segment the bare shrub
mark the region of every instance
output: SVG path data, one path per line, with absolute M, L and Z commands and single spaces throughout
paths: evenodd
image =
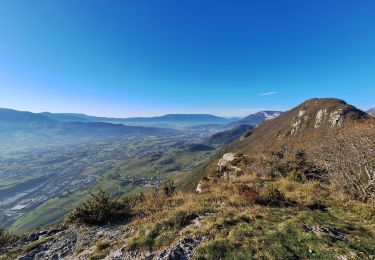
M 274 151 L 268 154 L 268 157 L 266 161 L 266 165 L 268 170 L 268 174 L 271 178 L 286 177 L 291 178 L 292 180 L 305 182 L 313 180 L 317 180 L 321 181 L 325 171 L 320 169 L 312 162 L 308 160 L 305 150 L 280 150 L 278 151 Z
M 337 133 L 330 133 L 323 142 L 316 144 L 315 148 L 312 152 L 316 161 L 316 164 L 327 171 L 327 177 L 330 182 L 343 190 L 353 198 L 362 201 L 366 202 L 371 200 L 375 201 L 375 128 L 370 125 L 365 125 L 361 125 L 351 126 L 350 129 L 345 129 Z

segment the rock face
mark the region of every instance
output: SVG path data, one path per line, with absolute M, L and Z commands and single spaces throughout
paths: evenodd
M 354 107 L 347 104 L 343 101 L 336 99 L 310 99 L 294 109 L 284 114 L 285 116 L 284 120 L 291 116 L 294 117 L 291 124 L 291 134 L 306 130 L 311 132 L 313 129 L 326 128 L 330 128 L 341 127 L 345 121 L 351 121 L 367 117 L 366 113 L 357 109 Z
M 42 232 L 45 234 L 36 233 L 32 234 L 29 238 L 21 242 L 21 244 L 27 244 L 30 242 L 35 242 L 39 241 L 40 244 L 30 251 L 20 256 L 16 259 L 24 260 L 31 259 L 63 259 L 70 255 L 77 241 L 77 235 L 75 231 L 71 229 L 65 230 L 54 230 Z M 32 240 L 29 239 L 32 237 Z
M 236 155 L 233 153 L 226 153 L 226 155 L 225 153 L 220 161 L 224 163 L 228 163 L 232 162 L 235 158 L 236 160 Z
M 30 247 L 29 251 L 20 254 L 16 259 L 23 260 L 27 260 L 36 259 L 40 260 L 61 259 L 88 259 L 91 254 L 95 249 L 95 243 L 99 238 L 103 238 L 110 243 L 115 241 L 122 230 L 116 226 L 112 227 L 99 227 L 93 228 L 86 232 L 82 232 L 76 227 L 72 225 L 67 228 L 55 229 L 33 233 L 18 242 L 12 246 L 6 249 L 6 251 L 11 250 L 19 250 L 25 246 Z M 83 251 L 76 255 L 73 254 L 79 248 L 83 248 Z
M 304 109 L 299 110 L 295 118 L 292 122 L 291 126 L 292 128 L 290 132 L 292 135 L 300 131 L 308 129 L 309 125 L 309 121 L 310 119 L 314 120 L 314 129 L 320 128 L 325 126 L 328 127 L 341 127 L 345 118 L 344 108 L 338 108 L 328 111 L 326 107 L 317 111 L 316 114 L 312 110 L 308 115 Z
M 200 183 L 198 183 L 196 190 L 197 193 L 202 193 L 203 189 L 202 191 L 202 184 Z
M 338 228 L 333 227 L 329 226 L 321 226 L 323 227 L 317 226 L 310 226 L 302 225 L 302 228 L 305 232 L 322 233 L 326 234 L 330 236 L 334 239 L 342 241 L 346 241 L 347 239 L 345 234 L 344 231 Z
M 128 242 L 125 238 L 121 244 L 117 242 L 126 236 L 135 232 L 134 228 L 115 225 L 99 227 L 86 227 L 82 229 L 73 225 L 66 228 L 62 228 L 43 231 L 33 233 L 11 246 L 0 251 L 0 260 L 4 253 L 11 251 L 20 251 L 20 255 L 15 259 L 22 260 L 48 260 L 52 259 L 81 260 L 91 259 L 97 250 L 98 241 L 104 241 L 109 244 L 110 249 L 104 259 L 108 260 L 149 259 L 167 260 L 194 259 L 194 249 L 207 238 L 188 235 L 190 228 L 201 228 L 203 219 L 212 215 L 208 214 L 203 216 L 195 215 L 191 215 L 191 223 L 181 230 L 181 234 L 185 234 L 182 238 L 178 239 L 166 249 L 147 252 L 135 251 L 126 251 L 124 248 Z M 29 248 L 27 252 L 23 252 L 25 247 Z
M 164 251 L 157 257 L 154 259 L 161 260 L 183 260 L 194 259 L 194 249 L 200 244 L 201 240 L 195 237 L 185 237 L 169 250 L 168 251 Z
M 316 116 L 315 122 L 315 126 L 313 127 L 317 128 L 321 127 L 327 115 L 327 111 L 326 109 L 322 109 L 320 110 L 319 110 Z
M 217 165 L 218 167 L 218 173 L 220 173 L 223 178 L 229 178 L 231 177 L 243 175 L 243 174 L 242 170 L 238 167 L 231 164 L 235 161 L 234 160 L 238 158 L 234 153 L 227 153 L 223 155 L 223 156 L 219 161 Z

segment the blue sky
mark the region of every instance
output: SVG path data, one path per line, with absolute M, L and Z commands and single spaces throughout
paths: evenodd
M 260 109 L 275 109 L 286 110 L 312 97 L 338 97 L 364 110 L 375 105 L 375 1 L 319 0 L 310 1 L 266 0 L 251 1 L 167 0 L 102 1 L 90 0 L 53 0 L 38 1 L 5 0 L 0 2 L 0 106 L 29 111 L 76 112 L 106 116 L 145 116 L 172 113 L 210 113 L 229 116 L 242 116 Z

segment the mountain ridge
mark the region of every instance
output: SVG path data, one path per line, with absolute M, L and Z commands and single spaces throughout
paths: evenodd
M 240 125 L 225 131 L 217 133 L 204 139 L 201 143 L 210 146 L 218 147 L 229 144 L 231 143 L 245 134 L 253 128 L 253 126 L 247 125 Z
M 279 111 L 271 111 L 263 110 L 265 111 L 260 111 L 256 113 L 252 114 L 249 115 L 237 121 L 233 122 L 227 125 L 233 127 L 241 125 L 246 125 L 255 126 L 261 123 L 266 120 L 269 120 L 278 116 L 283 112 Z
M 0 109 L 0 136 L 3 140 L 0 144 L 0 152 L 12 149 L 18 150 L 27 149 L 38 149 L 45 146 L 51 147 L 58 144 L 60 145 L 69 144 L 80 141 L 97 140 L 110 137 L 123 138 L 132 135 L 145 135 L 149 136 L 156 135 L 172 135 L 176 134 L 178 130 L 166 128 L 150 126 L 132 126 L 116 123 L 88 121 L 84 122 L 78 121 L 58 121 L 42 114 L 6 109 Z
M 74 113 L 54 113 L 48 112 L 34 113 L 26 111 L 20 111 L 12 109 L 4 108 L 0 108 L 4 111 L 16 113 L 17 112 L 22 112 L 30 116 L 32 115 L 36 117 L 39 116 L 44 119 L 48 118 L 59 122 L 102 122 L 109 123 L 126 124 L 140 126 L 159 126 L 163 127 L 184 126 L 193 126 L 213 124 L 218 124 L 224 125 L 239 119 L 237 118 L 227 118 L 214 115 L 210 114 L 168 114 L 160 116 L 148 117 L 130 117 L 124 118 L 106 117 L 92 116 L 84 114 Z
M 268 153 L 284 149 L 290 149 L 294 150 L 303 149 L 310 149 L 315 143 L 325 139 L 328 134 L 343 129 L 345 125 L 350 125 L 354 123 L 374 123 L 373 118 L 365 112 L 358 109 L 342 100 L 333 98 L 312 98 L 272 119 L 263 122 L 248 132 L 245 137 L 230 144 L 220 151 L 206 163 L 195 169 L 189 177 L 192 181 L 192 185 L 183 185 L 184 189 L 190 190 L 194 189 L 199 179 L 206 174 L 216 170 L 215 165 L 224 153 L 229 153 L 253 155 L 261 153 Z

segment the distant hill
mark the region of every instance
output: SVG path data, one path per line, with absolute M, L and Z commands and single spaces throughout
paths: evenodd
M 39 113 L 39 115 L 42 115 L 51 119 L 61 122 L 99 122 L 103 120 L 96 120 L 95 121 L 96 117 L 91 117 L 83 114 L 67 113 L 58 113 L 42 112 L 44 113 Z
M 172 128 L 177 127 L 190 127 L 202 125 L 220 125 L 227 124 L 238 119 L 235 118 L 225 118 L 212 115 L 208 114 L 169 114 L 161 116 L 155 117 L 141 117 L 119 118 L 100 117 L 84 115 L 85 114 L 59 113 L 53 113 L 45 112 L 40 114 L 49 118 L 62 122 L 96 122 L 119 123 L 128 125 L 139 126 L 147 126 L 168 127 Z
M 43 114 L 19 111 L 8 109 L 0 109 L 0 138 L 2 141 L 0 144 L 0 152 L 5 151 L 10 148 L 15 149 L 23 147 L 25 149 L 31 148 L 52 147 L 58 145 L 64 145 L 84 141 L 88 141 L 93 139 L 113 137 L 118 138 L 133 135 L 171 135 L 176 134 L 175 130 L 163 128 L 136 126 L 129 126 L 121 124 L 117 124 L 102 122 L 88 122 L 72 121 L 68 120 L 68 116 L 51 116 L 51 114 L 41 113 Z M 57 119 L 62 120 L 63 117 L 63 121 L 54 120 Z M 69 118 L 73 120 L 73 116 Z
M 180 148 L 180 151 L 196 152 L 209 151 L 214 150 L 216 149 L 212 147 L 204 144 L 189 144 Z
M 229 121 L 228 119 L 208 114 L 168 114 L 163 116 L 157 117 L 141 118 L 143 117 L 137 118 L 126 118 L 122 120 L 130 122 L 144 121 L 167 122 L 183 122 L 199 124 L 207 124 L 224 123 Z
M 254 114 L 252 114 L 241 119 L 237 121 L 231 123 L 227 126 L 236 127 L 234 126 L 247 125 L 254 126 L 258 125 L 264 121 L 275 118 L 275 117 L 279 116 L 282 112 L 278 111 L 261 111 Z
M 155 134 L 166 131 L 173 132 L 173 130 L 170 130 L 152 127 L 144 127 L 128 126 L 121 124 L 117 124 L 102 122 L 90 121 L 86 120 L 86 122 L 76 121 L 74 120 L 79 118 L 78 114 L 63 114 L 41 113 L 35 113 L 20 111 L 9 109 L 0 109 L 0 132 L 5 127 L 10 129 L 14 128 L 28 130 L 44 128 L 47 130 L 55 130 L 60 133 L 71 134 L 75 135 L 79 133 L 83 135 L 98 134 L 112 134 L 135 133 L 142 133 Z
M 99 122 L 119 124 L 123 124 L 131 126 L 161 127 L 168 128 L 194 127 L 204 128 L 208 127 L 213 128 L 218 128 L 224 125 L 237 121 L 239 118 L 226 118 L 208 114 L 170 114 L 154 117 L 135 117 L 123 118 L 101 117 L 75 113 L 55 113 L 45 112 L 39 113 L 23 112 L 4 108 L 0 108 L 0 116 L 2 119 L 9 118 L 6 120 L 14 120 L 19 121 L 22 117 L 24 121 L 31 120 L 35 121 L 38 117 L 40 122 L 54 121 L 67 123 L 68 122 Z
M 242 136 L 244 134 L 251 130 L 254 127 L 247 125 L 240 125 L 229 130 L 222 132 L 217 133 L 203 140 L 202 143 L 209 146 L 213 146 L 216 147 L 225 145 L 231 143 Z
M 375 116 L 375 107 L 373 108 L 372 108 L 366 112 L 373 116 Z
M 0 123 L 21 123 L 25 124 L 29 123 L 46 122 L 53 122 L 54 120 L 43 115 L 29 112 L 25 111 L 20 111 L 9 109 L 4 108 L 0 108 Z

